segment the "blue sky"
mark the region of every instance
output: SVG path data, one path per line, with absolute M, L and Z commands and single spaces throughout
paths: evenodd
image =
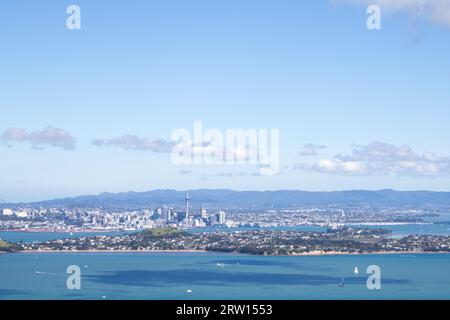
M 191 0 L 187 1 L 18 1 L 0 4 L 0 112 L 0 198 L 9 201 L 25 201 L 83 194 L 164 188 L 186 189 L 203 188 L 229 188 L 241 190 L 292 189 L 311 190 L 342 190 L 347 189 L 450 190 L 450 132 L 448 124 L 450 117 L 450 24 L 432 15 L 414 15 L 414 8 L 382 8 L 382 30 L 370 32 L 366 27 L 366 5 L 326 1 Z M 92 138 L 107 141 L 125 135 L 135 135 L 141 139 L 168 140 L 176 128 L 192 129 L 194 120 L 201 120 L 206 128 L 280 129 L 280 139 L 282 173 L 274 176 L 258 176 L 254 166 L 180 166 L 172 164 L 169 153 L 146 150 L 128 150 L 116 145 L 99 147 L 91 144 Z M 81 30 L 68 30 L 66 9 L 71 3 L 81 7 Z M 48 140 L 45 134 L 48 127 L 57 128 L 74 139 L 69 147 Z M 9 129 L 21 130 L 22 140 L 8 133 Z

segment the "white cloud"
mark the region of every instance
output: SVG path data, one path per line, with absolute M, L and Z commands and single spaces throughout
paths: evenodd
M 310 144 L 307 144 L 303 146 L 299 153 L 299 156 L 313 156 L 317 155 L 317 150 L 320 149 L 325 149 L 326 147 L 326 146 Z
M 354 161 L 344 161 L 337 159 L 328 160 L 324 159 L 326 160 L 321 160 L 319 161 L 317 166 L 321 171 L 338 172 L 343 172 L 351 174 L 359 174 L 363 173 L 366 168 L 364 164 L 360 162 Z
M 68 150 L 75 149 L 75 144 L 76 142 L 72 135 L 63 129 L 62 129 L 49 126 L 41 131 L 28 132 L 22 128 L 11 128 L 7 130 L 0 136 L 0 140 L 7 144 L 14 143 L 20 143 L 27 142 L 33 147 L 31 148 L 42 150 L 45 146 L 49 146 L 62 148 Z
M 350 154 L 340 154 L 336 155 L 330 159 L 322 159 L 315 163 L 311 164 L 298 164 L 293 167 L 297 169 L 331 174 L 352 175 L 386 175 L 391 174 L 404 175 L 427 176 L 433 177 L 446 176 L 450 174 L 450 157 L 441 157 L 428 152 L 421 155 L 413 151 L 409 146 L 405 145 L 397 146 L 390 144 L 379 142 L 374 142 L 364 146 L 355 145 Z
M 367 6 L 372 5 L 378 5 L 385 13 L 392 14 L 403 12 L 415 17 L 422 17 L 433 22 L 446 25 L 450 27 L 450 0 L 331 0 L 335 3 L 346 3 L 363 5 Z
M 109 146 L 125 150 L 146 151 L 152 151 L 158 153 L 170 153 L 175 143 L 161 139 L 157 139 L 153 140 L 147 138 L 143 138 L 133 135 L 123 135 L 123 136 L 115 138 L 109 140 L 95 139 L 90 142 L 96 146 Z
M 188 154 L 194 157 L 214 160 L 221 163 L 241 163 L 243 164 L 248 162 L 249 164 L 253 159 L 256 165 L 259 156 L 256 149 L 249 146 L 235 146 L 228 148 L 224 147 L 221 143 L 217 143 L 209 141 L 201 143 L 197 143 L 192 141 L 180 141 L 179 143 L 180 149 L 184 150 Z
M 368 169 L 365 163 L 356 161 L 345 161 L 335 158 L 332 159 L 321 159 L 316 163 L 311 165 L 303 164 L 298 164 L 294 166 L 294 170 L 295 169 L 318 172 L 321 173 L 333 174 L 354 175 L 364 175 L 368 173 Z
M 397 146 L 381 142 L 373 142 L 365 146 L 355 145 L 354 144 L 352 154 L 347 156 L 345 155 L 338 155 L 337 157 L 345 160 L 347 159 L 360 161 L 369 160 L 389 161 L 394 160 L 400 161 L 401 160 L 417 160 L 421 157 L 414 152 L 409 146 L 405 145 Z
M 221 172 L 208 174 L 204 174 L 201 176 L 201 180 L 207 180 L 213 178 L 240 178 L 248 176 L 252 176 L 252 177 L 256 176 L 260 176 L 260 174 L 256 172 L 250 173 L 252 172 L 248 172 L 240 171 L 238 172 L 230 171 L 228 172 Z

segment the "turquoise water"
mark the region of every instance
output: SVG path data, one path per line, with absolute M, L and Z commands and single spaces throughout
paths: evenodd
M 418 235 L 450 235 L 450 224 L 446 224 L 438 223 L 433 224 L 416 224 L 394 225 L 378 225 L 374 226 L 356 225 L 352 225 L 357 227 L 374 228 L 381 228 L 386 229 L 392 231 L 392 235 L 399 237 L 411 235 L 415 234 Z
M 428 217 L 425 219 L 426 221 L 437 222 L 450 222 L 450 213 L 441 213 L 436 217 Z
M 102 233 L 98 232 L 78 233 L 71 235 L 69 233 L 47 232 L 0 232 L 0 239 L 6 240 L 12 242 L 25 242 L 44 241 L 56 239 L 71 238 L 99 235 L 117 235 L 124 234 L 127 232 L 116 232 Z M 384 228 L 392 231 L 394 236 L 404 236 L 412 234 L 431 235 L 450 235 L 450 224 L 442 224 L 436 223 L 434 224 L 417 224 L 395 225 L 360 226 L 360 227 L 377 228 Z M 325 232 L 326 228 L 315 226 L 308 226 L 287 227 L 254 228 L 201 228 L 187 230 L 191 232 L 211 232 L 224 231 L 228 232 L 258 230 L 286 230 L 309 231 Z
M 405 255 L 385 255 L 298 257 L 263 257 L 227 254 L 199 253 L 47 253 L 30 254 L 0 254 L 0 299 L 277 299 L 450 299 L 450 255 L 443 254 Z M 48 233 L 0 232 L 0 238 L 14 242 L 28 242 L 62 238 L 94 235 L 106 233 Z M 393 231 L 396 236 L 412 234 L 450 234 L 450 224 L 412 225 L 382 226 Z M 367 289 L 365 270 L 371 264 L 380 265 L 382 272 L 382 290 L 371 291 Z M 66 289 L 66 267 L 73 264 L 80 266 L 82 273 L 82 290 L 73 291 Z M 323 228 L 302 226 L 284 230 L 323 231 Z M 346 282 L 345 288 L 337 287 L 343 277 Z M 360 271 L 359 275 L 354 275 L 353 270 L 357 266 Z M 230 231 L 235 229 L 219 229 Z
M 0 254 L 0 299 L 450 299 L 450 255 L 442 254 L 398 255 L 371 255 L 276 257 L 265 257 L 229 254 L 195 253 L 22 253 L 18 254 Z M 366 286 L 367 275 L 365 273 L 367 266 L 376 264 L 382 268 L 382 290 L 368 290 Z M 66 268 L 70 265 L 79 265 L 82 273 L 81 283 L 82 289 L 73 291 L 66 289 Z M 347 286 L 340 289 L 338 285 L 344 277 Z M 360 271 L 359 276 L 353 273 L 356 265 Z

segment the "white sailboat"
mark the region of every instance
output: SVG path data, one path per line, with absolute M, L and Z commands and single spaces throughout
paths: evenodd
M 356 274 L 354 275 L 358 275 L 359 273 L 358 267 L 355 267 L 354 273 Z

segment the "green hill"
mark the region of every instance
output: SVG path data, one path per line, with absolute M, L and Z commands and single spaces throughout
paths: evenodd
M 17 245 L 7 242 L 3 240 L 0 240 L 0 252 L 14 252 L 18 250 L 19 249 Z
M 143 231 L 138 234 L 140 236 L 151 238 L 173 238 L 177 237 L 186 236 L 190 234 L 186 232 L 175 228 L 156 228 L 154 229 L 147 229 Z

